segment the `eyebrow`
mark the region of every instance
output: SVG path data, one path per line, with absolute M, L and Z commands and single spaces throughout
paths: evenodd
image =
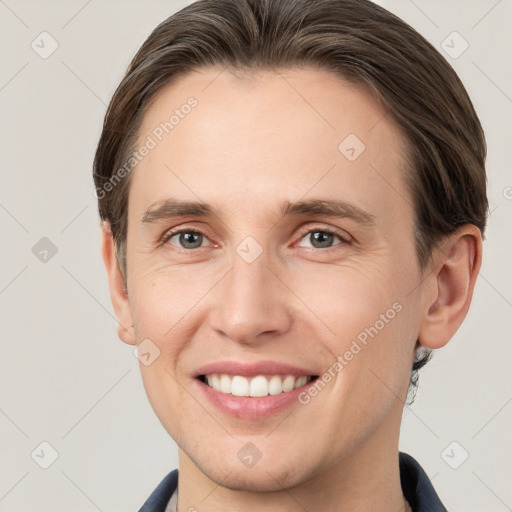
M 312 199 L 296 202 L 284 201 L 280 209 L 282 217 L 289 216 L 326 216 L 336 218 L 348 218 L 364 225 L 371 226 L 375 225 L 375 216 L 351 203 L 343 200 Z M 208 203 L 195 201 L 184 201 L 173 198 L 168 198 L 154 202 L 144 213 L 141 219 L 142 224 L 154 223 L 163 220 L 170 220 L 176 218 L 188 216 L 205 217 L 221 217 L 220 212 L 214 207 Z
M 313 200 L 300 201 L 292 203 L 288 201 L 284 201 L 281 211 L 282 216 L 293 215 L 327 216 L 337 218 L 348 218 L 356 221 L 362 224 L 369 225 L 375 225 L 375 216 L 347 201 L 339 200 L 334 200 L 312 199 Z

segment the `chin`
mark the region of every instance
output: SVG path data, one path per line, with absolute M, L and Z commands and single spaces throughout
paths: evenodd
M 302 479 L 295 471 L 282 471 L 271 468 L 267 469 L 262 467 L 258 470 L 255 468 L 236 468 L 221 474 L 218 467 L 211 472 L 203 471 L 209 478 L 218 484 L 229 489 L 239 491 L 262 492 L 266 493 L 270 492 L 281 491 L 285 488 L 291 488 L 301 483 Z M 225 476 L 227 472 L 229 476 Z

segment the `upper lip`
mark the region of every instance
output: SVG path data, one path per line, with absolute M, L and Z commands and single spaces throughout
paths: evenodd
M 218 361 L 206 364 L 196 370 L 194 377 L 198 377 L 202 375 L 217 374 L 239 375 L 248 377 L 267 374 L 272 375 L 292 375 L 297 377 L 304 376 L 308 376 L 317 375 L 313 371 L 285 363 L 269 360 L 250 363 L 230 360 L 226 361 Z

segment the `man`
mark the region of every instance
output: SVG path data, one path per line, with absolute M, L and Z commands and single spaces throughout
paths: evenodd
M 138 348 L 144 386 L 155 413 L 179 447 L 179 469 L 168 473 L 140 511 L 300 511 L 445 511 L 423 468 L 411 457 L 397 451 L 403 404 L 431 350 L 446 345 L 468 312 L 481 260 L 487 205 L 485 186 L 485 141 L 478 118 L 459 78 L 434 48 L 409 26 L 374 3 L 359 0 L 211 0 L 195 2 L 157 26 L 134 58 L 109 107 L 95 157 L 94 176 L 102 221 L 103 253 L 121 340 Z

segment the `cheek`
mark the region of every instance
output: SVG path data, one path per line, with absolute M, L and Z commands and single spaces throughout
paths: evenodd
M 197 300 L 194 291 L 183 287 L 179 290 L 170 285 L 173 281 L 160 277 L 155 281 L 149 277 L 137 281 L 130 303 L 137 342 L 142 344 L 149 343 L 149 352 L 157 356 L 148 366 L 141 361 L 139 365 L 144 387 L 152 409 L 171 437 L 181 440 L 181 422 L 170 420 L 177 417 L 189 417 L 189 405 L 183 393 L 183 376 L 178 373 L 181 367 L 180 361 L 193 334 L 187 327 L 190 323 L 194 304 Z
M 306 286 L 299 290 L 305 302 L 329 328 L 329 332 L 323 339 L 324 352 L 330 355 L 331 360 L 325 370 L 341 376 L 334 384 L 343 400 L 350 400 L 347 394 L 358 395 L 358 403 L 367 403 L 369 408 L 387 397 L 392 400 L 400 393 L 408 377 L 417 326 L 414 320 L 415 310 L 412 297 L 407 295 L 413 275 L 407 276 L 408 269 L 402 269 L 403 279 L 395 279 L 397 269 L 387 268 L 384 263 L 374 267 L 367 266 L 363 272 L 356 268 L 345 268 L 334 274 L 315 280 L 317 285 L 323 284 L 323 293 L 318 286 L 308 292 Z
M 183 320 L 186 325 L 187 318 L 201 299 L 208 287 L 208 283 L 202 278 L 191 279 L 189 269 L 182 272 L 172 271 L 168 268 L 161 269 L 152 269 L 146 272 L 142 269 L 137 269 L 132 275 L 132 286 L 130 290 L 130 305 L 135 326 L 138 333 L 139 339 L 147 337 L 162 341 L 171 337 L 175 338 L 175 332 L 182 330 Z
M 147 394 L 157 413 L 160 402 L 165 401 L 167 409 L 170 403 L 175 403 L 179 395 L 175 378 L 180 356 L 189 339 L 190 335 L 186 330 L 187 322 L 197 298 L 198 292 L 192 288 L 181 286 L 178 290 L 174 283 L 179 283 L 180 279 L 173 279 L 169 276 L 141 272 L 138 268 L 131 276 L 131 283 L 129 287 L 130 306 L 139 352 L 146 346 L 150 355 L 151 363 L 147 365 L 141 361 L 140 366 L 141 373 Z
M 336 336 L 329 344 L 330 352 L 335 354 L 343 366 L 344 380 L 352 382 L 356 380 L 365 387 L 371 382 L 375 383 L 379 378 L 389 383 L 392 388 L 399 386 L 400 379 L 395 378 L 402 375 L 404 364 L 407 364 L 405 346 L 408 346 L 408 330 L 403 318 L 404 312 L 403 307 L 399 301 L 392 302 L 387 296 L 381 297 L 380 302 L 374 295 L 371 299 L 358 301 L 354 296 L 351 300 L 337 302 L 348 309 L 338 314 L 338 321 L 335 325 Z
M 362 341 L 377 332 L 386 331 L 398 315 L 401 308 L 402 294 L 395 280 L 390 277 L 392 271 L 382 265 L 361 265 L 356 262 L 347 262 L 337 267 L 326 268 L 315 271 L 314 267 L 309 273 L 309 279 L 304 279 L 304 274 L 294 279 L 294 289 L 307 307 L 324 325 L 329 328 L 330 334 L 327 338 L 341 344 L 339 348 L 343 348 L 343 344 L 359 337 Z

